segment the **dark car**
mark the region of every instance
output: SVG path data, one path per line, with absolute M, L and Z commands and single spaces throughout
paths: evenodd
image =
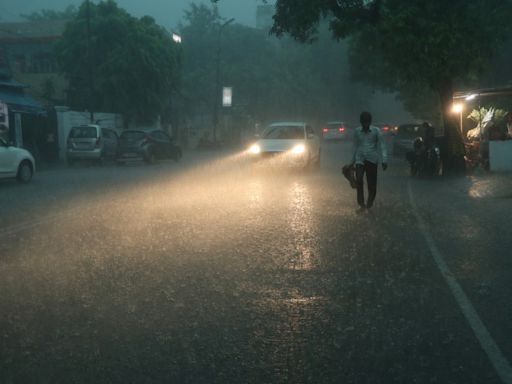
M 168 134 L 164 131 L 159 129 L 147 130 L 130 129 L 123 132 L 120 137 L 118 151 L 117 161 L 120 163 L 136 160 L 142 160 L 148 163 L 153 163 L 157 160 L 162 159 L 173 159 L 178 162 L 182 156 L 182 150 Z
M 394 138 L 393 149 L 393 155 L 396 156 L 404 155 L 408 152 L 413 150 L 414 140 L 418 137 L 424 137 L 425 133 L 425 127 L 421 124 L 402 124 L 397 127 Z
M 322 136 L 324 140 L 349 140 L 353 138 L 354 131 L 348 127 L 346 123 L 341 121 L 328 121 L 322 129 Z

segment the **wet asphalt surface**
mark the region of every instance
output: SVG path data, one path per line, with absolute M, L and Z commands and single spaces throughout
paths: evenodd
M 401 160 L 393 160 L 387 172 L 380 171 L 376 206 L 370 214 L 356 214 L 355 193 L 341 176 L 340 167 L 350 156 L 350 144 L 325 143 L 321 169 L 304 173 L 250 165 L 237 152 L 187 153 L 181 163 L 165 162 L 152 166 L 143 165 L 94 167 L 84 164 L 43 171 L 26 187 L 7 180 L 0 183 L 0 383 L 501 383 L 435 265 L 409 205 L 408 181 L 418 208 L 442 254 L 506 357 L 512 360 L 512 269 L 511 190 L 502 178 L 477 177 L 458 180 L 410 180 Z

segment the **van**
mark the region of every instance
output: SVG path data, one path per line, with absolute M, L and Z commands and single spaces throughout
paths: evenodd
M 114 159 L 117 153 L 118 141 L 118 136 L 116 132 L 107 128 L 102 128 L 98 125 L 89 124 L 91 125 L 83 125 L 72 127 L 69 133 L 67 141 L 67 161 L 70 165 L 79 160 L 88 160 L 100 163 L 107 158 Z

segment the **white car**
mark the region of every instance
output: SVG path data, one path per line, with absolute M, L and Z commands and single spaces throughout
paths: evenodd
M 250 146 L 248 152 L 254 159 L 271 158 L 274 160 L 280 160 L 285 163 L 298 166 L 304 168 L 311 165 L 316 166 L 320 165 L 321 153 L 320 139 L 309 125 L 303 122 L 277 122 L 269 125 L 263 132 L 258 140 Z
M 15 178 L 22 183 L 27 183 L 31 180 L 35 170 L 35 161 L 32 155 L 27 150 L 9 145 L 7 142 L 0 138 L 0 178 Z

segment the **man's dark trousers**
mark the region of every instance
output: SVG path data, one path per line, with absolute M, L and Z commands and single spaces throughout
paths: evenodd
M 368 200 L 366 206 L 367 208 L 371 208 L 375 199 L 376 195 L 377 181 L 377 173 L 378 165 L 369 161 L 365 161 L 364 165 L 360 164 L 356 164 L 356 172 L 357 194 L 357 200 L 360 207 L 365 207 L 364 190 L 364 183 L 363 181 L 364 175 L 366 172 L 366 176 L 368 188 Z

